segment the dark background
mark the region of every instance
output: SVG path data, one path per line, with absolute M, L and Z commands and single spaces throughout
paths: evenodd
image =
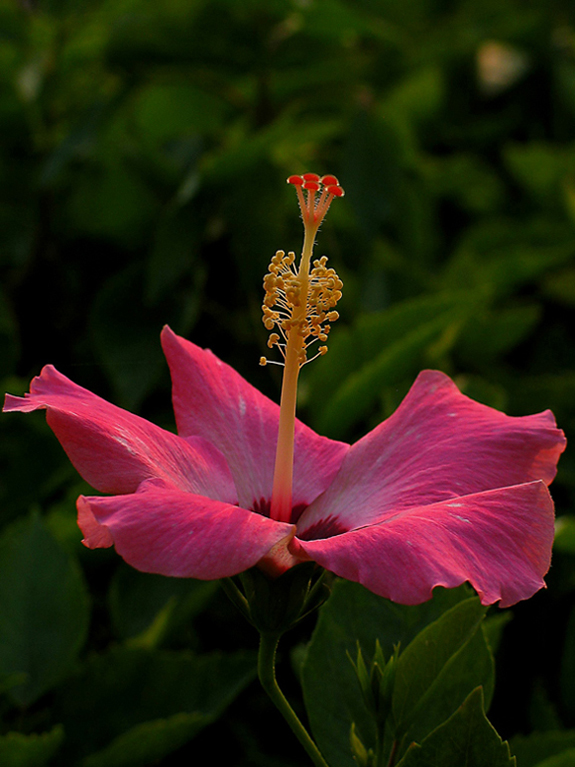
M 345 283 L 328 355 L 302 371 L 299 415 L 307 424 L 330 437 L 353 441 L 393 411 L 422 367 L 436 367 L 450 374 L 466 394 L 515 416 L 551 408 L 569 437 L 575 424 L 575 9 L 569 0 L 118 0 L 0 2 L 0 372 L 4 391 L 21 394 L 46 362 L 107 399 L 172 429 L 169 379 L 158 341 L 163 324 L 215 353 L 277 401 L 281 370 L 257 366 L 268 336 L 261 322 L 262 278 L 275 249 L 299 249 L 302 235 L 295 195 L 284 179 L 294 172 L 336 173 L 347 193 L 335 201 L 319 236 L 318 254 L 326 253 Z M 171 707 L 135 714 L 133 723 L 106 712 L 106 691 L 83 714 L 73 705 L 75 685 L 95 701 L 100 677 L 86 665 L 115 651 L 119 669 L 127 646 L 163 653 L 253 650 L 257 636 L 213 585 L 162 582 L 129 572 L 112 551 L 84 551 L 74 519 L 74 499 L 88 488 L 79 480 L 40 416 L 3 416 L 0 425 L 0 520 L 5 529 L 0 565 L 5 571 L 0 603 L 0 672 L 18 672 L 23 640 L 1 638 L 15 623 L 52 658 L 50 641 L 67 650 L 46 680 L 43 650 L 30 651 L 39 681 L 23 692 L 11 682 L 1 707 L 3 731 L 42 732 L 64 722 L 64 763 L 78 763 L 136 723 L 173 715 Z M 497 654 L 497 687 L 490 718 L 503 736 L 575 727 L 575 583 L 574 462 L 567 450 L 552 489 L 561 523 L 548 590 L 511 610 Z M 299 747 L 238 661 L 238 690 L 245 689 L 221 719 L 171 756 L 159 751 L 158 764 L 180 764 L 208 746 L 233 765 L 294 765 L 302 762 Z M 51 636 L 31 619 L 36 601 L 50 611 L 50 601 L 71 606 Z M 290 675 L 289 650 L 308 639 L 313 620 L 286 639 L 283 670 L 288 689 L 298 699 L 297 681 Z M 77 734 L 86 725 L 101 716 L 108 727 L 99 744 Z M 13 558 L 14 539 L 30 557 Z M 136 682 L 126 698 L 140 707 Z M 25 583 L 23 602 L 10 598 Z M 63 583 L 77 595 L 67 603 Z M 150 764 L 149 757 L 119 764 Z

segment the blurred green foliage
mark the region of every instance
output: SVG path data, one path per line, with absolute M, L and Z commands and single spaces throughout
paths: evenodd
M 302 371 L 300 415 L 309 425 L 332 437 L 353 440 L 394 410 L 421 367 L 443 368 L 468 395 L 518 416 L 551 407 L 569 437 L 575 427 L 575 7 L 566 0 L 166 0 L 0 0 L 0 377 L 7 392 L 19 393 L 46 362 L 97 393 L 171 428 L 169 381 L 158 341 L 162 324 L 213 350 L 272 398 L 278 398 L 278 369 L 256 365 L 267 341 L 260 314 L 262 276 L 275 249 L 297 249 L 302 238 L 293 191 L 284 184 L 288 174 L 307 171 L 338 174 L 347 196 L 335 202 L 318 240 L 345 283 L 340 318 L 332 333 L 329 354 Z M 0 601 L 0 755 L 9 765 L 78 764 L 175 764 L 216 740 L 237 766 L 300 764 L 301 754 L 251 681 L 255 636 L 212 587 L 130 574 L 112 551 L 85 552 L 74 524 L 74 497 L 84 489 L 40 416 L 4 416 L 0 425 L 1 576 Z M 568 450 L 553 489 L 559 514 L 565 517 L 547 592 L 514 609 L 497 652 L 497 683 L 490 717 L 504 737 L 516 736 L 520 767 L 555 758 L 574 746 L 575 702 L 575 548 L 570 540 L 575 489 L 575 463 Z M 213 700 L 191 686 L 185 700 L 160 691 L 166 674 L 173 680 L 214 675 Z M 117 695 L 111 668 L 126 676 L 126 717 L 112 716 L 105 701 Z M 101 720 L 97 739 L 77 733 Z M 470 699 L 460 717 L 475 717 L 478 706 Z M 230 704 L 227 715 L 200 734 Z

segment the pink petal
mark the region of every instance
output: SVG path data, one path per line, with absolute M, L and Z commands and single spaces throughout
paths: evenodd
M 114 544 L 117 551 L 127 563 L 141 571 L 179 577 L 189 577 L 208 580 L 232 576 L 253 566 L 283 540 L 287 543 L 294 533 L 294 526 L 277 522 L 239 507 L 181 491 L 158 480 L 151 480 L 143 484 L 135 494 L 107 497 L 79 497 L 78 502 L 78 522 L 86 537 L 84 543 L 91 548 L 105 547 Z
M 298 523 L 298 535 L 313 529 L 317 530 L 329 520 L 337 520 L 340 529 L 349 530 L 378 521 L 401 510 L 500 487 L 506 487 L 541 479 L 548 485 L 555 476 L 558 458 L 565 447 L 564 433 L 557 428 L 551 411 L 524 417 L 511 417 L 463 396 L 447 375 L 434 371 L 424 371 L 419 376 L 397 411 L 389 418 L 351 447 L 330 487 L 303 514 Z
M 38 409 L 47 409 L 47 421 L 79 473 L 98 491 L 113 493 L 133 493 L 140 483 L 148 478 L 159 477 L 181 489 L 233 503 L 237 500 L 231 475 L 223 457 L 216 448 L 200 439 L 185 440 L 139 417 L 113 405 L 74 383 L 51 366 L 46 366 L 40 375 L 31 382 L 30 393 L 23 398 L 7 395 L 4 410 L 27 412 Z
M 246 508 L 255 508 L 270 500 L 272 486 L 279 417 L 279 407 L 247 382 L 232 368 L 217 358 L 211 351 L 202 349 L 175 334 L 166 326 L 162 333 L 162 343 L 171 372 L 173 384 L 173 402 L 179 434 L 185 436 L 201 436 L 216 446 L 226 458 L 234 479 L 240 504 Z M 321 437 L 297 420 L 295 439 L 293 505 L 307 505 L 329 485 L 349 448 L 346 444 Z
M 398 603 L 417 604 L 430 599 L 434 586 L 453 588 L 468 580 L 480 595 L 483 605 L 501 600 L 502 608 L 531 596 L 544 585 L 543 577 L 549 568 L 553 533 L 553 504 L 544 482 L 530 483 L 483 492 L 433 504 L 414 507 L 389 516 L 379 523 L 320 540 L 302 541 L 296 538 L 289 547 L 294 556 L 306 554 L 322 566 L 340 576 L 360 583 L 372 591 Z

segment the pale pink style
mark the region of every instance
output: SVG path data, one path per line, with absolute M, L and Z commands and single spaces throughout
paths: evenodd
M 258 564 L 274 576 L 301 561 L 313 560 L 327 569 L 397 602 L 413 605 L 429 599 L 435 586 L 454 587 L 469 580 L 485 605 L 498 601 L 503 607 L 529 597 L 543 586 L 550 561 L 555 516 L 548 488 L 566 442 L 550 411 L 526 417 L 511 417 L 466 398 L 446 375 L 433 371 L 422 371 L 396 413 L 352 446 L 317 435 L 300 421 L 296 422 L 292 518 L 288 524 L 269 518 L 279 414 L 279 408 L 208 350 L 201 349 L 165 328 L 161 338 L 171 371 L 178 436 L 109 403 L 77 385 L 47 365 L 24 398 L 7 395 L 4 411 L 47 410 L 47 420 L 77 470 L 94 488 L 112 496 L 78 498 L 78 520 L 88 548 L 115 546 L 120 555 L 136 569 L 170 576 L 215 579 L 234 575 Z

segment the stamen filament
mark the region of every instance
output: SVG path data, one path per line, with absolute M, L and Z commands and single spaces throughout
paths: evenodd
M 292 330 L 287 333 L 287 344 L 285 350 L 285 363 L 280 403 L 280 414 L 270 514 L 271 518 L 283 522 L 290 522 L 292 505 L 293 465 L 297 395 L 297 386 L 301 364 L 301 357 L 304 350 L 304 340 L 301 334 Z M 298 273 L 301 283 L 301 295 L 308 297 L 309 269 L 313 247 L 315 232 L 310 236 L 310 230 L 306 226 L 302 253 Z M 305 319 L 307 301 L 301 301 L 292 316 L 294 324 Z
M 343 190 L 334 176 L 320 177 L 312 173 L 301 176 L 291 176 L 287 181 L 295 186 L 304 225 L 304 238 L 301 257 L 297 272 L 294 267 L 295 254 L 278 251 L 270 263 L 269 271 L 264 280 L 265 296 L 263 306 L 263 323 L 270 332 L 276 327 L 279 332 L 270 333 L 267 346 L 278 348 L 284 360 L 284 371 L 282 385 L 278 437 L 270 512 L 271 519 L 290 523 L 292 514 L 292 495 L 297 387 L 300 369 L 307 362 L 306 349 L 316 341 L 326 342 L 330 327 L 329 322 L 335 321 L 339 315 L 333 310 L 341 296 L 342 284 L 334 270 L 326 267 L 326 256 L 312 262 L 313 249 L 316 233 L 334 197 L 343 195 Z M 327 353 L 327 346 L 321 345 L 312 359 Z M 267 358 L 261 357 L 260 364 L 267 365 Z M 321 190 L 318 201 L 315 194 Z

